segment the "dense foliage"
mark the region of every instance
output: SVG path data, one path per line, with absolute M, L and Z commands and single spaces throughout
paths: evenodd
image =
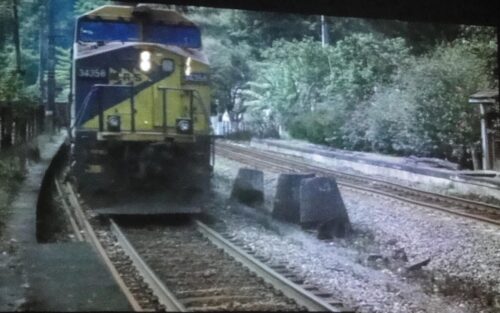
M 92 9 L 109 1 L 101 0 L 62 0 L 40 1 L 18 0 L 18 8 L 21 60 L 21 73 L 16 72 L 16 61 L 13 35 L 15 25 L 13 17 L 13 0 L 0 1 L 0 28 L 4 31 L 0 32 L 0 100 L 4 101 L 21 100 L 20 103 L 37 103 L 41 97 L 47 97 L 42 94 L 41 87 L 47 81 L 48 39 L 48 28 L 47 5 L 51 5 L 54 13 L 54 33 L 56 65 L 55 71 L 56 89 L 56 97 L 61 101 L 66 101 L 69 92 L 71 53 L 71 47 L 73 39 L 73 30 L 75 16 Z
M 255 134 L 262 136 L 283 134 L 341 148 L 404 155 L 432 156 L 450 159 L 466 164 L 465 158 L 470 157 L 470 149 L 479 143 L 479 114 L 476 107 L 468 104 L 468 96 L 481 89 L 496 88 L 498 75 L 496 33 L 494 28 L 469 26 L 408 23 L 399 21 L 378 21 L 329 17 L 331 43 L 323 47 L 320 41 L 319 17 L 267 14 L 207 9 L 191 9 L 190 16 L 204 27 L 205 48 L 213 65 L 213 80 L 218 110 L 247 111 L 247 124 L 251 125 Z
M 21 103 L 34 103 L 38 95 L 36 88 L 26 88 L 24 87 L 36 84 L 37 78 L 38 37 L 36 33 L 37 25 L 36 24 L 39 19 L 39 15 L 38 11 L 41 6 L 37 3 L 29 3 L 18 7 L 18 14 L 20 22 L 21 20 L 19 32 L 21 34 L 21 60 L 20 60 L 22 72 L 18 72 L 16 68 L 17 61 L 15 54 L 15 48 L 13 40 L 14 25 L 12 1 L 4 1 L 0 3 L 0 26 L 2 30 L 0 33 L 0 101 L 7 102 L 20 100 Z
M 468 104 L 468 97 L 478 90 L 498 86 L 492 70 L 495 66 L 496 44 L 493 36 L 480 40 L 460 36 L 451 42 L 439 44 L 425 54 L 415 56 L 403 38 L 378 38 L 369 33 L 356 33 L 324 48 L 316 41 L 307 38 L 299 42 L 276 40 L 272 47 L 263 51 L 264 60 L 254 67 L 256 79 L 248 83 L 247 102 L 257 116 L 264 118 L 274 114 L 280 125 L 286 128 L 293 137 L 306 139 L 319 143 L 328 143 L 340 148 L 380 152 L 404 155 L 413 154 L 462 160 L 467 149 L 479 143 L 479 118 L 477 107 Z

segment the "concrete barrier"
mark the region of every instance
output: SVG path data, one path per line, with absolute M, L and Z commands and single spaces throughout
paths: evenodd
M 263 172 L 259 170 L 252 169 L 246 168 L 240 168 L 238 172 L 237 176 L 234 182 L 231 194 L 231 198 L 235 199 L 245 204 L 250 205 L 262 204 L 264 200 L 264 193 Z
M 351 229 L 349 218 L 335 179 L 328 177 L 315 177 L 302 180 L 300 186 L 300 223 L 309 227 L 318 226 L 318 235 L 321 239 L 334 237 L 344 237 Z
M 276 194 L 274 199 L 272 215 L 275 218 L 285 221 L 298 224 L 300 220 L 300 212 L 299 193 L 301 181 L 306 178 L 310 178 L 314 177 L 314 174 L 280 174 L 278 180 L 276 190 Z

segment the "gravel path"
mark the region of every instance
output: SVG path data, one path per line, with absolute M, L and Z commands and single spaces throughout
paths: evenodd
M 500 228 L 396 201 L 341 189 L 342 194 L 355 232 L 351 238 L 326 242 L 317 240 L 314 235 L 305 233 L 296 226 L 288 225 L 273 220 L 256 210 L 226 201 L 232 182 L 241 164 L 218 157 L 215 168 L 215 189 L 219 203 L 213 208 L 230 230 L 261 253 L 270 255 L 273 259 L 286 261 L 292 266 L 301 270 L 306 279 L 322 286 L 335 294 L 348 305 L 357 308 L 359 312 L 489 312 L 500 312 Z M 265 172 L 266 202 L 262 209 L 268 212 L 271 207 L 278 175 Z M 407 271 L 409 265 L 430 258 L 430 263 L 421 270 Z M 262 223 L 256 223 L 255 217 L 259 218 Z

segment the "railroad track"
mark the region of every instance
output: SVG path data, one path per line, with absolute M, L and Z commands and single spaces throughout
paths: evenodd
M 368 176 L 352 174 L 330 169 L 323 166 L 319 166 L 298 157 L 274 152 L 258 150 L 252 147 L 246 147 L 239 145 L 220 141 L 216 143 L 216 153 L 224 157 L 255 166 L 262 169 L 269 169 L 279 172 L 293 172 L 291 173 L 303 172 L 314 173 L 326 176 L 332 176 L 337 180 L 338 184 L 352 190 L 361 191 L 393 198 L 409 203 L 427 207 L 434 209 L 496 225 L 500 225 L 500 207 L 486 203 L 462 198 L 444 195 L 404 186 L 385 180 L 373 178 Z
M 354 312 L 350 309 L 344 308 L 340 302 L 332 299 L 330 293 L 323 299 L 324 293 L 318 292 L 316 296 L 313 291 L 308 291 L 284 277 L 274 269 L 255 258 L 223 236 L 200 221 L 196 220 L 186 222 L 181 225 L 168 225 L 162 224 L 143 226 L 136 223 L 126 226 L 112 222 L 112 229 L 119 243 L 142 271 L 147 272 L 143 276 L 157 277 L 145 280 L 156 280 L 149 286 L 156 285 L 153 289 L 167 309 L 178 311 L 224 311 L 228 310 L 291 311 L 311 311 Z
M 104 262 L 134 311 L 146 312 L 163 311 L 165 308 L 160 302 L 157 297 L 144 280 L 138 270 L 133 267 L 133 263 L 120 247 L 115 244 L 115 240 L 110 235 L 106 226 L 94 220 L 89 219 L 89 214 L 74 191 L 73 186 L 69 183 L 64 183 L 55 178 L 55 184 L 58 197 L 68 218 L 75 237 L 75 241 L 86 241 L 90 243 Z
M 304 284 L 304 280 L 298 278 L 281 264 L 269 264 L 254 251 L 242 246 L 223 231 L 219 232 L 197 220 L 177 225 L 147 222 L 140 226 L 136 219 L 128 227 L 109 219 L 109 227 L 88 219 L 89 212 L 82 207 L 70 184 L 56 181 L 57 191 L 76 235 L 76 240 L 90 242 L 99 253 L 135 311 L 149 311 L 158 310 L 175 311 L 264 310 L 353 312 L 330 294 L 314 286 Z

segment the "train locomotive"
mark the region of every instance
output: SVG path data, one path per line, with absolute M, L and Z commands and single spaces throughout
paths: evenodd
M 209 64 L 201 49 L 201 31 L 195 24 L 177 12 L 144 5 L 129 6 L 123 5 L 104 5 L 77 18 L 73 51 L 73 81 L 74 99 L 71 112 L 72 164 L 71 169 L 78 182 L 79 189 L 89 192 L 122 188 L 148 188 L 155 185 L 174 190 L 173 196 L 190 201 L 203 201 L 207 195 L 212 167 L 213 155 L 209 118 L 210 112 Z M 182 214 L 200 211 L 199 206 L 182 207 Z

